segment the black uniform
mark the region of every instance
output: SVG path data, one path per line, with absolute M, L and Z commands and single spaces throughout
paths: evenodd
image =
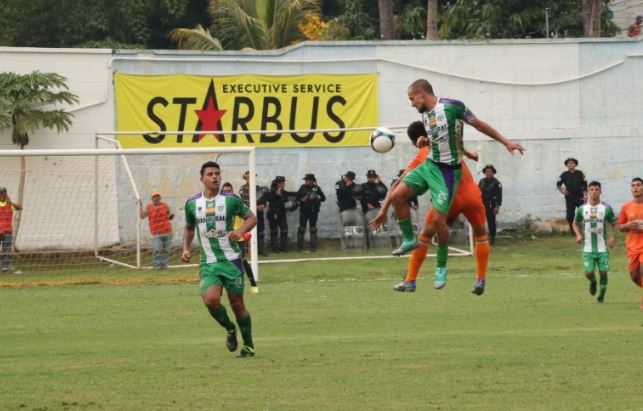
M 380 201 L 385 199 L 388 190 L 385 184 L 384 185 L 381 181 L 377 183 L 373 182 L 367 182 L 362 184 L 362 195 L 361 199 L 362 209 L 364 213 L 368 212 L 370 209 L 374 209 L 381 208 Z M 373 206 L 370 208 L 367 206 L 369 205 Z
M 559 189 L 564 185 L 568 193 L 565 197 L 566 207 L 566 216 L 572 235 L 573 233 L 572 224 L 573 224 L 576 208 L 582 205 L 587 191 L 587 183 L 583 172 L 576 169 L 573 173 L 566 171 L 561 174 L 556 184 L 557 188 Z
M 298 250 L 302 250 L 303 246 L 306 227 L 308 222 L 310 223 L 310 250 L 315 252 L 317 244 L 317 229 L 316 225 L 321 203 L 327 199 L 320 187 L 314 182 L 312 186 L 305 185 L 301 185 L 297 193 L 297 200 L 299 203 L 300 214 L 297 241 L 297 246 Z
M 286 202 L 292 197 L 296 195 L 296 193 L 285 191 L 281 193 L 277 193 L 277 182 L 273 181 L 271 188 L 262 198 L 267 202 L 268 206 L 267 216 L 270 230 L 270 239 L 273 252 L 286 252 L 288 244 L 288 230 Z
M 502 184 L 495 177 L 489 178 L 485 177 L 479 181 L 479 187 L 482 193 L 482 197 L 486 212 L 487 224 L 489 232 L 490 242 L 492 245 L 495 241 L 496 231 L 496 219 L 495 208 L 501 206 L 502 200 Z
M 354 195 L 356 186 L 354 183 L 349 186 L 346 185 L 343 179 L 335 183 L 336 194 L 338 207 L 340 212 L 351 209 L 355 209 L 357 205 Z

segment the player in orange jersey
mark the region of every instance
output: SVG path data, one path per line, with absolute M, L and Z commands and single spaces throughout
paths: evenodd
M 622 206 L 618 219 L 618 224 L 619 230 L 626 233 L 626 250 L 629 262 L 628 269 L 631 278 L 634 283 L 642 289 L 640 304 L 640 308 L 643 309 L 643 179 L 637 177 L 632 179 L 630 187 L 633 199 Z
M 446 220 L 449 225 L 456 219 L 459 214 L 463 214 L 472 226 L 475 240 L 475 254 L 477 266 L 476 279 L 472 292 L 478 295 L 483 294 L 486 280 L 486 273 L 490 251 L 486 228 L 486 214 L 480 191 L 468 167 L 462 162 L 462 178 Z M 426 257 L 429 242 L 435 233 L 434 221 L 435 211 L 431 208 L 425 219 L 425 228 L 419 236 L 420 245 L 411 256 L 405 280 L 393 288 L 397 291 L 415 291 L 416 284 L 415 282 L 420 268 Z M 418 121 L 408 126 L 407 133 L 415 146 L 419 146 L 418 140 L 427 135 L 422 123 Z M 387 209 L 390 203 L 387 198 L 379 214 L 369 224 L 370 229 L 376 229 L 385 222 Z M 419 153 L 406 167 L 405 174 L 426 160 L 428 147 L 420 147 Z M 436 279 L 433 286 L 438 289 L 442 288 L 447 284 Z M 477 156 L 464 150 L 464 155 L 477 161 Z

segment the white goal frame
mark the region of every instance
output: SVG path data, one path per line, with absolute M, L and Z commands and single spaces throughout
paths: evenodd
M 108 149 L 99 148 L 89 149 L 46 149 L 24 150 L 2 150 L 0 155 L 4 157 L 11 157 L 82 156 L 93 157 L 97 159 L 101 156 L 120 156 L 131 186 L 137 200 L 141 200 L 141 198 L 127 161 L 127 155 L 158 155 L 181 154 L 203 154 L 246 153 L 248 157 L 247 169 L 249 173 L 250 209 L 256 214 L 256 187 L 255 176 L 256 172 L 255 161 L 255 148 L 251 146 L 245 147 L 170 148 L 134 149 L 121 149 L 118 141 L 105 136 L 120 134 L 120 132 L 102 132 L 96 134 L 96 147 L 101 140 L 110 142 L 120 148 Z M 137 216 L 138 223 L 136 229 L 136 265 L 129 264 L 100 255 L 98 236 L 99 218 L 98 207 L 95 207 L 94 218 L 94 256 L 99 260 L 134 269 L 143 269 L 141 258 L 141 222 Z M 258 259 L 256 233 L 256 228 L 252 229 L 250 263 L 256 279 L 258 279 Z M 94 202 L 98 204 L 98 161 L 95 161 L 94 194 Z M 195 267 L 199 264 L 183 264 L 169 267 Z M 137 208 L 132 211 L 138 216 L 138 206 L 132 206 Z

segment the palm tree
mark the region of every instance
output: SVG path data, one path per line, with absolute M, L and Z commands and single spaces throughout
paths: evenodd
M 438 11 L 438 0 L 427 0 L 427 31 L 426 36 L 427 40 L 438 40 L 438 22 L 439 18 Z
M 196 29 L 174 29 L 170 34 L 172 40 L 177 43 L 179 48 L 198 50 L 240 49 L 249 48 L 259 50 L 282 48 L 301 40 L 303 36 L 298 27 L 300 23 L 305 23 L 307 15 L 320 15 L 320 0 L 210 0 L 209 12 L 213 20 L 212 32 L 215 37 L 211 36 L 209 32 L 198 25 Z
M 71 104 L 78 102 L 78 97 L 69 91 L 65 82 L 67 78 L 55 73 L 42 73 L 38 71 L 22 75 L 9 72 L 0 73 L 0 130 L 12 128 L 12 142 L 22 150 L 29 144 L 29 133 L 42 128 L 55 129 L 59 132 L 68 131 L 72 123 L 73 115 L 61 109 L 55 109 L 51 107 L 62 103 Z M 23 204 L 25 175 L 26 170 L 25 157 L 21 157 L 21 164 L 18 195 L 18 203 Z M 16 220 L 16 238 L 20 222 L 19 213 Z
M 394 25 L 393 2 L 392 0 L 378 0 L 379 19 L 380 33 L 380 38 L 383 40 L 390 40 L 394 38 L 395 29 Z

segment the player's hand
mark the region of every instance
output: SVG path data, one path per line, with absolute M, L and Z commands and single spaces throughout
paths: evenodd
M 232 240 L 237 241 L 243 237 L 243 234 L 239 232 L 236 230 L 229 232 L 227 236 L 229 240 Z
M 379 229 L 387 220 L 386 212 L 384 212 L 381 208 L 378 213 L 373 219 L 369 221 L 368 225 L 371 230 L 375 231 Z
M 608 246 L 609 248 L 613 248 L 615 244 L 615 239 L 616 238 L 612 237 L 608 239 Z
M 583 242 L 583 237 L 579 235 L 577 235 L 576 237 L 576 241 L 579 245 L 580 244 Z
M 509 141 L 506 146 L 506 147 L 509 152 L 513 154 L 515 150 L 516 151 L 520 152 L 520 154 L 524 154 L 525 149 L 524 148 L 524 147 L 519 144 L 512 141 Z
M 471 152 L 469 151 L 465 151 L 464 154 L 470 159 L 477 162 L 479 161 L 479 153 L 476 151 Z
M 184 262 L 188 263 L 190 262 L 191 254 L 189 250 L 183 250 L 181 257 L 181 260 Z
M 429 141 L 428 137 L 424 136 L 420 136 L 417 140 L 416 143 L 416 147 L 421 148 L 429 145 Z

